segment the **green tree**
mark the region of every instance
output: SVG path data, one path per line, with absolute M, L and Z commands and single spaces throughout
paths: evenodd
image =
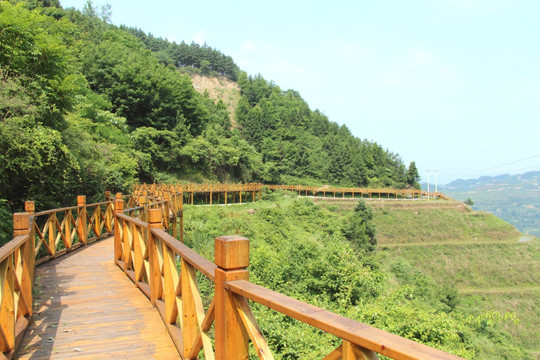
M 35 119 L 45 125 L 60 129 L 64 126 L 62 115 L 71 107 L 73 84 L 70 80 L 74 77 L 70 73 L 73 69 L 70 64 L 74 61 L 72 54 L 66 45 L 72 45 L 74 27 L 66 21 L 57 21 L 51 18 L 40 14 L 38 10 L 29 11 L 20 4 L 13 5 L 3 0 L 0 4 L 0 81 L 5 82 L 1 85 L 3 98 L 9 98 L 15 94 L 12 104 L 7 106 L 13 111 L 17 108 L 16 101 L 32 104 Z M 16 89 L 24 89 L 19 96 Z M 3 107 L 0 111 L 5 111 L 5 101 Z
M 202 74 L 207 75 L 211 74 L 210 73 L 211 68 L 210 67 L 210 62 L 207 60 L 201 60 L 200 63 L 200 67 Z
M 371 208 L 362 200 L 360 200 L 355 208 L 343 230 L 344 236 L 356 246 L 359 250 L 367 252 L 372 252 L 376 249 L 377 241 L 375 236 L 376 232 L 375 226 L 372 221 L 373 219 L 373 213 Z
M 420 177 L 418 171 L 418 170 L 414 161 L 412 161 L 409 166 L 406 177 L 407 184 L 411 187 L 418 189 L 420 189 L 418 181 L 419 181 Z

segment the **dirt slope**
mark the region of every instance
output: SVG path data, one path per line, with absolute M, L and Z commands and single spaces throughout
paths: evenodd
M 237 104 L 240 98 L 240 88 L 238 84 L 222 76 L 216 77 L 208 77 L 203 75 L 195 74 L 191 76 L 193 85 L 196 91 L 202 94 L 207 91 L 210 98 L 214 99 L 215 101 L 222 100 L 225 104 L 230 114 L 231 122 L 234 127 L 235 123 L 235 119 L 234 116 Z

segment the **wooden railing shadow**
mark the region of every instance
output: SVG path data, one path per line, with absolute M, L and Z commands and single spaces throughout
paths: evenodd
M 68 277 L 73 278 L 73 275 L 67 276 L 59 276 L 56 270 L 55 262 L 59 261 L 55 259 L 43 265 L 48 268 L 47 276 L 37 279 L 38 284 L 34 290 L 37 296 L 34 300 L 35 304 L 35 311 L 33 315 L 34 333 L 38 334 L 41 338 L 39 342 L 30 344 L 30 338 L 23 338 L 19 346 L 20 349 L 30 349 L 35 350 L 29 359 L 50 358 L 52 354 L 59 329 L 59 325 L 62 312 L 66 309 L 68 305 L 62 303 L 64 297 L 73 295 L 73 293 L 47 284 L 56 284 L 65 283 L 69 281 Z M 45 316 L 41 314 L 50 308 L 55 308 L 55 311 Z M 80 248 L 64 256 L 69 257 L 84 249 Z M 55 292 L 53 297 L 50 290 Z

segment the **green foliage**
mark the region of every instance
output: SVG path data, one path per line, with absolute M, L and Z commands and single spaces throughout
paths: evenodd
M 92 90 L 105 94 L 113 105 L 113 110 L 127 119 L 127 124 L 133 129 L 143 126 L 149 126 L 161 130 L 171 130 L 180 124 L 185 124 L 193 135 L 198 135 L 202 131 L 204 118 L 204 114 L 198 104 L 197 95 L 188 77 L 181 75 L 170 68 L 164 66 L 132 36 L 120 30 L 108 30 L 101 35 L 102 39 L 98 44 L 85 47 L 82 58 L 85 72 Z
M 376 230 L 373 221 L 373 213 L 371 208 L 367 206 L 366 202 L 364 200 L 360 200 L 348 220 L 348 224 L 344 229 L 344 236 L 356 246 L 359 250 L 367 252 L 372 252 L 375 250 L 377 243 L 375 236 Z
M 469 196 L 465 202 L 464 200 L 464 204 L 470 206 L 474 205 L 474 202 Z
M 461 297 L 452 286 L 439 284 L 432 278 L 424 274 L 408 261 L 397 258 L 388 259 L 370 256 L 352 244 L 344 235 L 344 229 L 349 227 L 349 219 L 357 213 L 369 212 L 362 207 L 355 211 L 332 212 L 306 199 L 294 198 L 295 194 L 286 192 L 265 193 L 263 197 L 269 199 L 253 204 L 231 207 L 187 207 L 185 215 L 185 243 L 209 259 L 213 259 L 213 239 L 219 235 L 238 234 L 250 238 L 250 280 L 268 288 L 348 317 L 467 358 L 481 358 L 488 347 L 493 358 L 510 358 L 513 351 L 520 357 L 525 355 L 514 342 L 499 331 L 500 327 L 515 324 L 515 317 L 510 314 L 480 311 L 473 313 L 462 310 Z M 335 338 L 261 306 L 253 305 L 252 309 L 276 359 L 322 358 L 340 344 Z M 384 262 L 391 262 L 391 268 L 387 269 Z
M 12 239 L 13 232 L 12 217 L 12 210 L 7 201 L 7 200 L 0 198 L 0 247 Z
M 420 189 L 420 185 L 419 183 L 420 177 L 418 171 L 418 170 L 414 161 L 412 161 L 409 166 L 408 171 L 407 169 L 406 181 L 409 186 L 416 189 Z
M 17 118 L 13 118 L 0 123 L 0 169 L 0 181 L 3 185 L 1 195 L 20 207 L 25 200 L 34 199 L 38 202 L 37 206 L 43 208 L 53 207 L 68 199 L 73 199 L 76 195 L 74 191 L 79 182 L 79 166 L 66 145 L 63 143 L 61 133 L 56 130 Z
M 258 75 L 253 77 L 241 72 L 238 82 L 241 87 L 242 97 L 236 109 L 236 117 L 241 135 L 261 153 L 265 167 L 263 178 L 266 182 L 273 183 L 284 182 L 285 175 L 300 180 L 313 179 L 319 182 L 350 186 L 397 187 L 406 187 L 406 169 L 397 155 L 384 151 L 378 144 L 360 140 L 352 135 L 347 127 L 330 122 L 320 111 L 312 111 L 298 93 L 292 90 L 283 91 L 277 86 Z
M 454 243 L 459 243 L 463 241 L 482 243 L 483 242 L 517 242 L 520 236 L 519 232 L 511 225 L 491 214 L 479 212 L 470 212 L 459 202 L 444 202 L 427 207 L 420 205 L 416 206 L 409 204 L 403 206 L 376 208 L 374 212 L 374 221 L 378 230 L 377 234 L 380 245 L 393 244 L 421 244 L 432 245 Z
M 35 11 L 27 11 L 22 4 L 14 5 L 2 0 L 0 7 L 0 82 L 2 82 L 0 99 L 3 99 L 0 110 L 4 118 L 32 112 L 37 121 L 60 130 L 63 125 L 62 113 L 70 107 L 70 88 L 65 86 L 65 81 L 69 78 L 70 64 L 73 59 L 71 54 L 66 45 L 70 44 L 70 34 L 73 29 L 67 21 L 58 22 Z M 24 110 L 27 104 L 31 106 L 30 110 Z
M 205 43 L 201 46 L 193 41 L 189 46 L 184 42 L 178 44 L 169 42 L 165 39 L 155 37 L 151 34 L 147 34 L 140 29 L 132 28 L 128 28 L 121 26 L 120 29 L 127 31 L 142 41 L 147 49 L 155 53 L 157 58 L 165 65 L 174 65 L 182 69 L 200 69 L 203 74 L 215 73 L 217 75 L 223 75 L 234 81 L 237 81 L 239 71 L 238 67 L 230 56 L 225 55 L 216 49 L 212 48 Z

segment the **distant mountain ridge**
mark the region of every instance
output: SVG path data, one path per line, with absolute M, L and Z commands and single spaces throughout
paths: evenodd
M 491 212 L 515 226 L 518 230 L 540 237 L 540 171 L 533 171 L 515 175 L 506 174 L 495 176 L 483 176 L 477 179 L 459 179 L 439 188 L 444 193 L 457 200 L 465 201 L 468 197 L 474 201 L 473 209 Z
M 455 180 L 448 184 L 441 187 L 445 190 L 450 191 L 464 191 L 476 189 L 493 189 L 500 188 L 500 186 L 509 186 L 513 185 L 522 187 L 526 189 L 539 189 L 540 179 L 540 171 L 533 171 L 522 174 L 511 175 L 509 174 L 504 174 L 496 176 L 483 176 L 477 179 L 466 179 L 468 180 L 461 179 Z

